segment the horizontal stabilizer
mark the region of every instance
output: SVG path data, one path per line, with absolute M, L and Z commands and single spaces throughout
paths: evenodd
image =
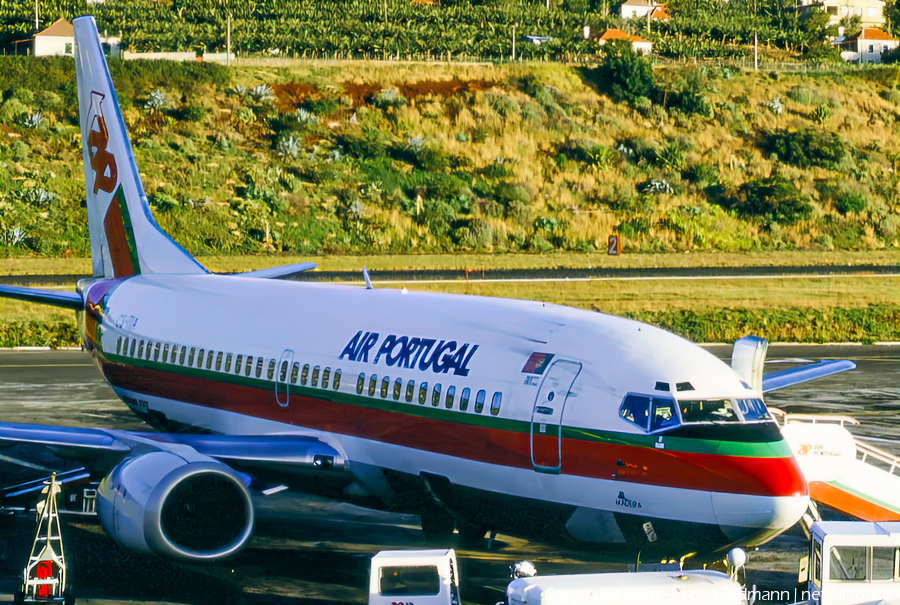
M 83 309 L 84 305 L 81 295 L 75 292 L 58 291 L 39 288 L 34 288 L 5 285 L 0 285 L 0 297 L 16 299 L 35 303 L 39 303 L 77 310 Z
M 814 363 L 778 371 L 767 373 L 762 378 L 762 392 L 769 392 L 824 377 L 830 375 L 854 369 L 856 368 L 856 364 L 848 360 L 825 360 Z
M 235 276 L 257 278 L 264 279 L 273 279 L 286 277 L 315 269 L 317 265 L 314 263 L 299 263 L 246 272 L 231 274 Z

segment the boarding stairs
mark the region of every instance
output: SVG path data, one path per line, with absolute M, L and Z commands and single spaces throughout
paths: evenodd
M 823 505 L 856 519 L 867 521 L 900 521 L 900 457 L 853 436 L 847 427 L 860 425 L 855 418 L 844 415 L 789 414 L 777 409 L 770 408 L 808 483 L 812 504 L 805 520 L 811 525 L 812 521 L 819 520 L 818 505 Z

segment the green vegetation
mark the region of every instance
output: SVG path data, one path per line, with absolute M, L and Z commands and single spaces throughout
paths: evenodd
M 622 234 L 625 252 L 738 252 L 772 250 L 876 250 L 900 245 L 900 107 L 896 68 L 806 76 L 740 74 L 710 69 L 654 70 L 650 96 L 632 97 L 631 105 L 617 104 L 597 88 L 594 71 L 558 65 L 446 66 L 438 79 L 424 66 L 348 63 L 281 68 L 226 68 L 208 64 L 110 61 L 111 68 L 149 200 L 161 225 L 194 255 L 268 253 L 295 255 L 549 252 L 587 253 L 604 250 L 609 233 Z M 0 147 L 0 256 L 89 256 L 71 59 L 0 58 L 0 138 L 10 143 Z M 813 110 L 824 104 L 832 115 L 821 120 Z M 631 57 L 626 60 L 641 75 L 645 68 Z
M 519 35 L 549 36 L 553 39 L 540 45 L 520 44 L 517 49 L 519 58 L 572 58 L 596 53 L 597 43 L 582 38 L 582 27 L 590 26 L 596 37 L 609 25 L 623 26 L 619 16 L 610 12 L 619 4 L 605 0 L 549 0 L 512 0 L 501 3 L 478 0 L 358 0 L 339 2 L 332 0 L 181 0 L 172 3 L 153 0 L 113 0 L 85 5 L 84 0 L 46 0 L 40 4 L 43 23 L 87 13 L 96 15 L 100 32 L 121 33 L 125 45 L 143 51 L 225 51 L 226 15 L 233 15 L 233 48 L 244 54 L 275 53 L 286 56 L 396 58 L 411 56 L 501 58 L 510 56 L 513 25 Z M 669 0 L 666 8 L 672 19 L 656 23 L 648 34 L 641 19 L 626 26 L 654 42 L 656 52 L 664 56 L 695 58 L 728 58 L 749 56 L 755 32 L 764 55 L 778 58 L 787 55 L 802 55 L 814 61 L 835 60 L 835 52 L 824 42 L 828 17 L 824 11 L 795 11 L 793 3 L 783 0 L 723 3 L 719 0 Z M 33 6 L 27 2 L 7 0 L 0 5 L 0 45 L 26 38 L 33 32 Z M 891 16 L 892 4 L 885 8 Z

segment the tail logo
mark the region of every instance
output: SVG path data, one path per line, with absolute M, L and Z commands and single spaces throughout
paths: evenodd
M 90 165 L 95 173 L 93 191 L 95 195 L 101 190 L 113 194 L 117 181 L 117 166 L 115 156 L 107 150 L 109 136 L 102 108 L 102 103 L 106 96 L 98 92 L 91 91 L 91 103 L 88 118 L 89 127 L 88 144 L 88 151 L 90 158 Z

